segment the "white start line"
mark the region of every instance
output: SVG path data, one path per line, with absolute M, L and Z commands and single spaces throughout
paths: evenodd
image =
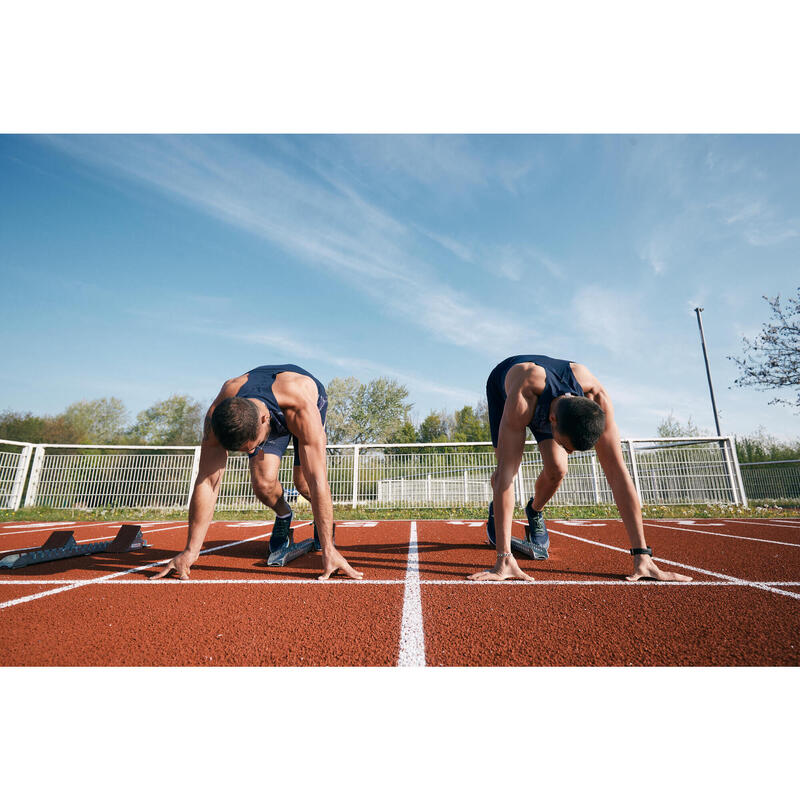
M 762 581 L 751 581 L 721 573 L 707 570 L 694 566 L 661 558 L 654 557 L 653 561 L 688 570 L 720 579 L 729 581 L 736 585 L 752 587 L 797 599 L 800 599 L 800 594 L 781 589 Z M 548 527 L 549 532 L 553 533 L 604 548 L 625 553 L 629 553 L 627 549 L 591 540 Z
M 424 632 L 420 589 L 421 585 L 444 585 L 485 586 L 485 583 L 466 580 L 421 580 L 416 520 L 411 522 L 406 576 L 403 580 L 321 581 L 314 579 L 193 579 L 189 581 L 125 579 L 123 577 L 166 564 L 171 559 L 165 559 L 97 578 L 82 580 L 0 580 L 0 585 L 55 585 L 57 588 L 0 603 L 0 609 L 6 608 L 86 586 L 113 581 L 115 585 L 164 586 L 184 586 L 214 584 L 278 584 L 285 583 L 314 584 L 322 586 L 341 586 L 395 584 L 405 584 L 398 666 L 425 666 Z M 675 587 L 688 588 L 707 586 L 751 587 L 798 599 L 800 594 L 779 588 L 800 586 L 800 582 L 749 580 L 661 558 L 653 558 L 657 562 L 706 575 L 717 580 L 693 581 L 688 583 L 614 580 L 538 580 L 530 583 L 508 582 L 495 582 L 492 586 L 536 588 L 555 586 Z M 584 538 L 550 527 L 552 533 L 589 544 L 627 554 L 627 549 Z M 265 533 L 203 550 L 203 554 L 227 549 L 254 540 L 269 538 L 270 532 Z M 184 523 L 147 532 L 152 533 L 184 527 Z M 693 531 L 710 535 L 723 535 L 716 532 Z M 755 540 L 775 544 L 789 544 L 768 540 Z M 294 530 L 312 523 L 305 522 L 296 525 Z M 688 532 L 686 528 L 674 528 L 681 532 Z M 463 521 L 448 524 L 465 524 Z M 469 527 L 478 527 L 470 522 Z
M 525 581 L 483 582 L 464 579 L 419 579 L 419 585 L 497 586 L 514 587 L 528 591 L 532 588 L 555 586 L 600 586 L 633 588 L 638 587 L 684 587 L 711 586 L 733 588 L 741 588 L 740 584 L 727 580 L 682 582 L 650 581 L 631 582 L 623 579 L 610 580 L 563 580 L 537 579 L 532 582 Z M 178 587 L 190 587 L 198 585 L 262 585 L 306 584 L 333 587 L 371 585 L 406 585 L 406 579 L 363 579 L 355 581 L 346 579 L 321 581 L 315 578 L 213 579 L 194 579 L 182 581 L 171 578 L 163 579 L 116 579 L 111 586 L 129 585 L 143 587 L 171 586 Z M 59 585 L 74 584 L 75 580 L 63 579 L 1 580 L 0 585 Z M 800 581 L 762 581 L 765 586 L 800 586 Z
M 645 522 L 645 525 L 670 530 L 681 532 L 690 532 L 694 535 L 702 534 L 710 536 L 714 536 L 777 545 L 781 546 L 800 547 L 800 543 L 794 543 L 776 540 L 769 540 L 753 537 L 743 536 L 713 531 L 708 531 L 697 528 L 677 528 L 669 525 L 658 523 Z
M 168 558 L 153 562 L 116 573 L 105 575 L 97 578 L 75 581 L 63 586 L 35 594 L 14 599 L 0 603 L 0 609 L 6 608 L 63 592 L 81 588 L 85 586 L 105 583 L 124 576 L 167 564 L 172 558 Z M 233 547 L 251 541 L 269 537 L 272 533 L 264 533 L 249 538 L 228 543 L 211 548 L 203 549 L 201 553 L 215 552 Z M 293 531 L 311 523 L 305 522 L 294 527 Z

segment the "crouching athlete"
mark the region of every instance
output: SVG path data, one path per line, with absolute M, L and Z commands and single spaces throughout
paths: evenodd
M 327 477 L 325 419 L 327 408 L 327 397 L 324 387 L 312 374 L 295 365 L 260 366 L 225 383 L 206 414 L 198 474 L 189 507 L 189 526 L 186 548 L 152 578 L 162 578 L 174 570 L 180 579 L 188 579 L 191 567 L 198 558 L 212 518 L 227 460 L 227 450 L 248 453 L 252 486 L 257 498 L 277 514 L 272 533 L 272 543 L 288 540 L 293 513 L 285 498 L 278 476 L 281 459 L 291 438 L 294 446 L 293 482 L 299 493 L 310 501 L 322 550 L 323 572 L 318 579 L 326 580 L 340 569 L 350 578 L 363 578 L 335 548 L 333 540 L 333 506 Z
M 490 505 L 487 533 L 497 552 L 494 568 L 469 575 L 472 580 L 534 579 L 520 569 L 511 550 L 512 525 L 514 509 L 514 481 L 521 464 L 528 426 L 536 439 L 543 461 L 543 468 L 537 479 L 534 492 L 525 509 L 529 524 L 528 546 L 536 558 L 547 559 L 549 552 L 549 538 L 542 511 L 567 474 L 568 454 L 594 447 L 609 484 L 630 541 L 634 564 L 629 580 L 644 578 L 666 581 L 690 581 L 689 577 L 660 570 L 652 560 L 652 549 L 646 546 L 639 499 L 623 459 L 620 439 L 610 398 L 601 384 L 584 365 L 540 355 L 519 355 L 507 358 L 493 369 L 487 381 L 487 397 L 492 441 L 498 466 L 492 476 L 493 500 Z

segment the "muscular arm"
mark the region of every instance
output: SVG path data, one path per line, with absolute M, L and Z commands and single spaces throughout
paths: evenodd
M 312 511 L 323 552 L 333 550 L 332 528 L 333 524 L 333 507 L 327 475 L 326 450 L 326 437 L 316 405 L 312 408 L 304 407 L 294 414 L 292 420 L 295 433 L 297 437 L 300 457 L 311 496 Z
M 164 577 L 175 570 L 179 579 L 188 579 L 191 566 L 197 560 L 212 519 L 221 481 L 227 462 L 227 452 L 218 441 L 211 427 L 211 416 L 216 405 L 226 397 L 234 395 L 237 389 L 234 381 L 227 381 L 206 414 L 197 478 L 194 485 L 189 508 L 187 543 L 183 552 L 169 561 L 165 567 L 151 578 L 155 579 Z
M 613 414 L 613 408 L 607 395 L 603 392 L 598 394 L 596 401 L 606 413 L 606 428 L 596 444 L 595 449 L 618 508 L 632 548 L 646 547 L 640 504 L 634 485 L 623 459 L 619 432 Z
M 496 448 L 497 467 L 492 479 L 495 526 L 495 542 L 498 555 L 493 569 L 468 575 L 471 580 L 504 580 L 508 578 L 517 578 L 529 581 L 534 580 L 520 569 L 511 553 L 511 542 L 514 507 L 514 479 L 519 470 L 524 450 L 527 425 L 533 414 L 537 397 L 525 372 L 521 370 L 511 384 L 507 384 L 507 397 L 498 432 L 498 444 Z
M 317 579 L 325 581 L 340 569 L 350 578 L 361 579 L 363 574 L 353 568 L 335 547 L 333 539 L 333 507 L 327 473 L 326 448 L 326 436 L 317 406 L 318 392 L 312 381 L 297 382 L 297 392 L 287 398 L 286 420 L 290 430 L 297 438 L 299 454 L 311 498 L 313 515 L 322 548 L 323 572 Z
M 496 450 L 497 468 L 494 476 L 493 495 L 497 553 L 510 553 L 515 498 L 514 493 L 514 480 L 519 470 L 524 450 L 527 419 L 523 416 L 528 412 L 521 406 L 526 405 L 518 398 L 506 404 L 499 428 L 498 445 Z
M 643 548 L 647 546 L 642 522 L 641 505 L 632 480 L 625 465 L 622 454 L 619 432 L 614 417 L 613 405 L 605 390 L 595 381 L 595 385 L 588 396 L 600 405 L 606 415 L 606 428 L 594 447 L 611 489 L 632 548 Z M 649 578 L 665 581 L 688 581 L 692 578 L 675 573 L 661 571 L 648 555 L 635 555 L 634 560 L 634 572 L 627 579 Z
M 196 555 L 199 554 L 213 516 L 221 482 L 227 463 L 227 452 L 219 443 L 211 430 L 209 413 L 206 419 L 204 437 L 201 446 L 200 463 L 189 507 L 188 532 L 186 550 Z

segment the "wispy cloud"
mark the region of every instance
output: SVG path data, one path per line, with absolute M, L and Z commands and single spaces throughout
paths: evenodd
M 647 263 L 652 271 L 654 275 L 661 275 L 666 272 L 667 266 L 666 255 L 668 248 L 663 237 L 651 238 L 646 244 L 641 247 L 639 253 L 641 259 Z
M 791 220 L 766 220 L 760 223 L 751 225 L 744 231 L 744 238 L 750 245 L 761 247 L 775 245 L 790 239 L 800 236 L 800 218 Z
M 528 278 L 539 278 L 544 274 L 562 281 L 566 275 L 563 266 L 537 248 L 529 245 L 505 244 L 498 246 L 488 246 L 481 249 L 474 259 L 489 272 L 508 280 L 518 282 Z
M 487 316 L 484 305 L 443 281 L 434 267 L 415 256 L 416 236 L 406 224 L 366 201 L 351 184 L 329 174 L 325 180 L 310 179 L 276 165 L 250 150 L 218 137 L 82 137 L 52 137 L 52 144 L 81 161 L 140 182 L 234 226 L 272 242 L 312 266 L 323 269 L 356 287 L 382 308 L 452 344 L 484 352 L 496 352 L 498 347 L 507 348 L 524 336 L 536 335 L 524 318 Z M 428 144 L 409 142 L 407 148 L 441 147 L 436 140 Z M 450 161 L 448 169 L 470 172 L 461 161 Z
M 594 285 L 581 288 L 572 299 L 572 310 L 576 325 L 587 338 L 619 357 L 631 358 L 641 344 L 645 327 L 644 320 L 640 311 L 641 299 L 629 293 Z
M 251 344 L 265 345 L 273 350 L 295 357 L 312 359 L 363 375 L 364 373 L 395 378 L 414 390 L 441 395 L 459 404 L 467 404 L 475 402 L 476 392 L 446 384 L 441 384 L 424 379 L 417 375 L 397 370 L 392 366 L 367 360 L 338 355 L 316 345 L 300 339 L 294 336 L 288 337 L 266 332 L 241 333 L 219 332 L 224 337 Z
M 728 225 L 743 221 L 751 220 L 763 216 L 765 203 L 761 200 L 755 200 L 746 203 L 726 217 L 724 221 Z
M 800 236 L 800 218 L 787 218 L 781 215 L 779 211 L 763 197 L 747 197 L 735 195 L 710 204 L 712 208 L 718 209 L 726 226 L 734 228 L 748 244 L 758 247 L 772 246 L 793 238 Z
M 467 245 L 463 243 L 445 235 L 435 233 L 415 224 L 415 229 L 428 238 L 466 263 L 473 263 L 475 260 L 475 255 L 472 249 Z

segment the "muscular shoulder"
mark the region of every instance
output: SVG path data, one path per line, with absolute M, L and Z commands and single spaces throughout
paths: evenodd
M 298 373 L 282 372 L 276 378 L 273 384 L 273 392 L 278 403 L 283 410 L 297 410 L 311 406 L 316 407 L 318 396 L 318 391 L 316 383 L 312 378 Z
M 535 400 L 544 391 L 546 380 L 546 373 L 544 368 L 532 362 L 522 362 L 511 367 L 508 371 L 505 381 L 506 396 L 520 395 L 529 400 Z
M 607 412 L 607 406 L 610 406 L 610 401 L 607 393 L 603 386 L 597 378 L 584 365 L 576 363 L 571 363 L 570 366 L 574 375 L 585 395 L 589 399 L 599 404 L 603 410 Z

